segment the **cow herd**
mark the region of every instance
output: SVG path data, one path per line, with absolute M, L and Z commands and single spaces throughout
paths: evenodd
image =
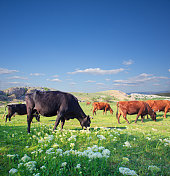
M 8 109 L 8 113 L 6 116 L 6 123 L 8 118 L 11 120 L 11 116 L 18 112 L 19 115 L 23 115 L 27 114 L 27 123 L 28 125 L 27 132 L 30 133 L 30 127 L 33 117 L 37 117 L 36 118 L 38 122 L 40 118 L 40 114 L 44 116 L 49 117 L 57 115 L 56 122 L 55 120 L 54 131 L 58 125 L 61 120 L 61 128 L 62 130 L 66 119 L 67 120 L 76 118 L 79 121 L 82 128 L 82 130 L 84 126 L 85 128 L 90 127 L 91 119 L 90 115 L 86 115 L 80 106 L 76 97 L 69 93 L 58 91 L 48 91 L 44 92 L 38 91 L 33 92 L 35 93 L 27 94 L 25 98 L 27 104 L 17 104 L 7 105 Z M 170 111 L 170 101 L 166 100 L 149 100 L 147 101 L 121 101 L 117 102 L 117 111 L 116 116 L 119 124 L 121 114 L 127 122 L 128 124 L 129 122 L 126 117 L 128 113 L 128 115 L 132 115 L 137 114 L 135 122 L 136 123 L 140 115 L 141 117 L 142 123 L 145 115 L 150 115 L 152 120 L 156 121 L 156 111 L 164 111 L 164 116 L 166 119 L 166 113 Z M 96 115 L 96 110 L 103 110 L 103 114 L 106 114 L 109 110 L 111 115 L 114 112 L 109 103 L 103 102 L 93 102 L 92 105 L 93 111 L 93 115 Z M 91 102 L 87 102 L 86 105 L 92 104 Z M 5 110 L 6 112 L 6 107 Z

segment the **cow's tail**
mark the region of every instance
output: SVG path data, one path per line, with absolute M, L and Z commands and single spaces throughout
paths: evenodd
M 116 117 L 118 120 L 118 113 L 119 103 L 118 101 L 116 105 L 117 107 Z
M 8 105 L 5 106 L 5 111 L 2 117 L 2 119 L 4 119 L 6 112 L 6 108 Z

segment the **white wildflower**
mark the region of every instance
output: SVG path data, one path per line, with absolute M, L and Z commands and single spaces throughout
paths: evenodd
M 32 151 L 31 154 L 37 153 L 36 152 L 36 151 Z
M 47 154 L 49 154 L 56 153 L 51 151 L 55 149 L 53 148 L 51 148 L 47 150 L 46 153 Z
M 65 167 L 67 164 L 67 162 L 63 162 L 61 165 L 61 167 Z
M 106 149 L 102 146 L 98 147 L 98 150 L 102 150 Z
M 127 157 L 123 157 L 123 161 L 125 162 L 129 162 L 129 159 Z
M 46 137 L 44 137 L 45 140 L 49 142 L 53 140 L 54 136 L 53 135 L 49 135 Z
M 105 140 L 106 138 L 102 135 L 97 135 L 97 137 L 101 140 Z
M 70 143 L 70 147 L 73 148 L 74 148 L 75 144 L 74 143 Z
M 9 172 L 9 174 L 16 174 L 14 173 L 18 172 L 18 170 L 14 168 L 12 168 Z
M 168 146 L 169 144 L 168 143 L 164 143 L 164 146 Z
M 24 164 L 24 166 L 26 166 L 29 171 L 32 172 L 34 170 L 36 170 L 36 161 L 30 161 Z
M 124 175 L 128 175 L 137 176 L 136 172 L 134 170 L 130 170 L 129 168 L 124 167 L 120 167 L 119 170 L 119 172 L 123 174 Z
M 81 168 L 81 164 L 77 164 L 76 168 Z
M 20 155 L 16 154 L 11 155 L 13 154 L 8 154 L 7 157 L 14 158 L 19 156 Z
M 102 153 L 103 156 L 105 157 L 109 157 L 110 155 L 110 150 L 106 149 L 104 149 Z
M 159 167 L 152 165 L 148 167 L 148 171 L 149 169 L 152 173 L 156 173 L 155 174 L 161 170 Z
M 153 131 L 159 131 L 156 129 L 152 128 Z
M 130 143 L 127 141 L 126 141 L 123 146 L 130 147 L 131 147 Z
M 62 149 L 56 149 L 56 154 L 62 154 Z
M 38 174 L 33 174 L 33 176 L 40 176 L 40 173 L 36 173 Z
M 29 161 L 31 158 L 25 154 L 24 157 L 21 158 L 22 161 L 25 162 Z
M 39 150 L 38 148 L 38 152 L 41 153 L 44 151 L 40 148 Z
M 38 143 L 43 143 L 44 141 L 45 140 L 42 139 L 38 140 Z
M 42 169 L 42 170 L 47 168 L 45 166 L 41 166 L 40 169 Z
M 151 138 L 150 137 L 146 137 L 147 140 L 151 140 Z
M 170 140 L 166 138 L 163 140 L 168 143 L 170 143 Z
M 163 142 L 163 140 L 161 139 L 158 140 L 161 142 Z
M 19 163 L 18 166 L 19 169 L 23 164 L 24 163 Z
M 117 137 L 114 137 L 112 141 L 117 141 Z
M 55 144 L 54 143 L 52 147 L 56 148 L 60 146 L 56 143 Z
M 73 140 L 76 141 L 76 135 L 72 135 L 69 139 L 68 137 L 68 141 L 69 141 Z

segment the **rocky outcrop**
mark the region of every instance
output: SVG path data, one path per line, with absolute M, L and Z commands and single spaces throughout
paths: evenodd
M 14 87 L 7 89 L 3 91 L 0 91 L 0 101 L 11 101 L 15 99 L 21 100 L 25 100 L 25 95 L 28 93 L 32 93 L 38 90 L 42 91 L 55 90 L 53 89 L 46 88 L 28 87 Z
M 27 90 L 27 88 L 15 87 L 14 88 L 10 88 L 3 91 L 7 94 L 6 95 L 12 98 L 20 99 L 22 96 L 26 94 Z
M 3 101 L 8 101 L 8 96 L 4 93 L 6 92 L 0 91 L 0 100 Z

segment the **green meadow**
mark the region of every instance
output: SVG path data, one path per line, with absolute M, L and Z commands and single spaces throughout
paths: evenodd
M 143 124 L 140 118 L 136 124 L 134 123 L 136 115 L 126 116 L 131 124 L 127 124 L 123 117 L 120 118 L 121 125 L 117 123 L 116 114 L 116 103 L 110 103 L 114 111 L 112 116 L 109 111 L 105 116 L 102 111 L 97 111 L 97 115 L 93 116 L 91 110 L 93 105 L 88 105 L 84 102 L 81 102 L 80 104 L 85 113 L 93 117 L 90 128 L 86 130 L 82 130 L 78 120 L 77 119 L 66 121 L 62 132 L 60 129 L 60 123 L 57 130 L 53 131 L 53 127 L 55 122 L 56 117 L 41 117 L 39 123 L 34 118 L 31 127 L 31 133 L 27 135 L 27 122 L 26 115 L 22 116 L 17 115 L 9 122 L 5 123 L 5 119 L 1 119 L 4 112 L 4 107 L 0 108 L 0 163 L 0 175 L 3 176 L 13 175 L 18 176 L 61 176 L 67 175 L 74 176 L 83 175 L 100 176 L 111 175 L 116 176 L 120 175 L 161 176 L 170 176 L 170 113 L 168 113 L 166 119 L 162 117 L 163 113 L 161 112 L 157 113 L 157 121 L 155 122 L 150 119 L 145 119 Z

